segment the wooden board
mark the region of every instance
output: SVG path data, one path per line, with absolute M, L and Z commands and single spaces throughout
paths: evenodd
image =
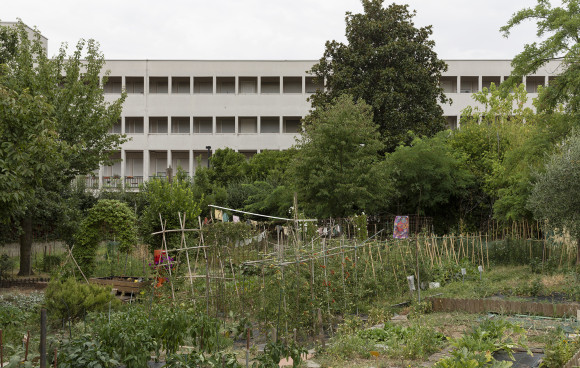
M 141 291 L 144 287 L 148 285 L 148 280 L 143 280 L 139 282 L 135 282 L 139 278 L 125 277 L 121 277 L 111 276 L 113 277 L 93 278 L 89 279 L 90 282 L 96 284 L 112 288 L 117 290 L 123 293 L 137 293 Z

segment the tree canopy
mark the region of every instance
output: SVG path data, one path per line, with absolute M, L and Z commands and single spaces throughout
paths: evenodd
M 572 236 L 577 240 L 578 245 L 577 264 L 580 264 L 580 135 L 577 131 L 560 146 L 558 152 L 551 156 L 545 167 L 545 172 L 538 174 L 528 201 L 528 208 L 533 211 L 535 217 L 540 220 L 547 220 L 551 227 L 569 231 Z
M 548 0 L 537 0 L 537 5 L 532 8 L 525 8 L 515 13 L 504 27 L 500 29 L 504 36 L 508 37 L 512 29 L 523 22 L 535 19 L 537 27 L 536 36 L 545 38 L 541 41 L 526 44 L 523 51 L 514 58 L 512 62 L 513 69 L 511 82 L 521 81 L 522 76 L 531 75 L 541 67 L 553 60 L 561 61 L 562 64 L 557 71 L 558 75 L 540 95 L 541 103 L 538 107 L 543 111 L 550 111 L 555 109 L 558 104 L 565 103 L 569 112 L 577 113 L 580 106 L 580 66 L 578 62 L 580 55 L 579 41 L 580 37 L 580 0 L 562 0 L 562 6 L 552 7 Z
M 373 121 L 371 107 L 361 100 L 355 103 L 351 96 L 343 95 L 335 99 L 331 107 L 314 115 L 311 124 L 306 126 L 300 139 L 297 144 L 298 151 L 294 159 L 291 175 L 301 200 L 312 214 L 319 217 L 345 217 L 363 209 L 373 201 L 371 167 L 378 159 L 378 151 L 384 147 L 379 138 L 379 134 Z
M 434 41 L 430 39 L 432 32 L 431 26 L 416 28 L 413 22 L 414 12 L 409 11 L 408 6 L 392 4 L 384 9 L 382 0 L 363 0 L 364 13 L 358 14 L 346 13 L 346 43 L 327 40 L 323 56 L 311 70 L 320 81 L 324 81 L 325 89 L 320 90 L 311 97 L 312 106 L 316 109 L 322 109 L 342 94 L 349 94 L 356 100 L 362 99 L 372 108 L 373 116 L 387 150 L 391 151 L 402 142 L 409 143 L 414 137 L 407 132 L 412 131 L 419 136 L 431 136 L 445 127 L 445 121 L 442 115 L 443 111 L 439 103 L 444 103 L 448 101 L 439 85 L 439 80 L 442 72 L 447 70 L 447 64 L 438 58 L 433 49 Z
M 86 174 L 98 168 L 100 164 L 109 162 L 109 152 L 117 149 L 126 140 L 123 136 L 107 133 L 110 127 L 118 121 L 125 95 L 111 103 L 106 102 L 100 82 L 100 75 L 104 66 L 104 58 L 95 40 L 79 41 L 71 55 L 64 44 L 54 58 L 47 57 L 38 33 L 30 40 L 24 24 L 20 22 L 14 31 L 0 27 L 1 47 L 0 97 L 2 101 L 2 118 L 12 123 L 4 125 L 0 131 L 3 144 L 0 154 L 3 161 L 0 179 L 0 192 L 9 191 L 16 195 L 2 196 L 2 220 L 21 225 L 22 230 L 20 274 L 27 275 L 31 273 L 30 253 L 32 242 L 32 223 L 41 219 L 54 210 L 53 202 L 76 175 Z M 18 41 L 13 44 L 15 33 Z

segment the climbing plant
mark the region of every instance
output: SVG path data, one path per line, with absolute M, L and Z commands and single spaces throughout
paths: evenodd
M 85 274 L 91 274 L 93 269 L 93 263 L 99 243 L 106 236 L 114 236 L 115 240 L 119 242 L 119 250 L 125 253 L 129 253 L 133 245 L 137 242 L 136 223 L 136 216 L 126 203 L 116 200 L 102 199 L 94 207 L 89 210 L 88 215 L 82 222 L 80 228 L 75 236 L 75 246 L 73 250 L 73 255 Z

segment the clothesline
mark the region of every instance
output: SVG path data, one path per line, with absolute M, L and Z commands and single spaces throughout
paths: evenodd
M 288 221 L 309 222 L 314 222 L 319 221 L 316 219 L 295 219 L 297 220 L 292 219 L 279 217 L 260 214 L 243 211 L 214 205 L 207 205 L 210 207 L 233 212 L 256 216 L 273 219 Z

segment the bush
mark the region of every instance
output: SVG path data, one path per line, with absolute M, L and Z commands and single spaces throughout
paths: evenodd
M 54 268 L 59 267 L 62 262 L 63 258 L 63 256 L 54 254 L 56 255 L 47 255 L 42 259 L 41 270 L 46 273 L 50 273 Z
M 7 254 L 3 254 L 1 255 L 0 256 L 0 280 L 7 279 L 11 276 L 8 274 L 13 271 L 15 263 L 13 259 L 11 259 Z
M 109 302 L 113 306 L 120 304 L 120 301 L 112 295 L 109 289 L 97 285 L 78 282 L 74 278 L 69 278 L 63 281 L 59 280 L 52 280 L 46 289 L 45 298 L 46 307 L 52 315 L 60 319 L 66 318 L 75 319 L 79 319 L 89 312 L 96 311 L 102 311 L 109 307 Z

